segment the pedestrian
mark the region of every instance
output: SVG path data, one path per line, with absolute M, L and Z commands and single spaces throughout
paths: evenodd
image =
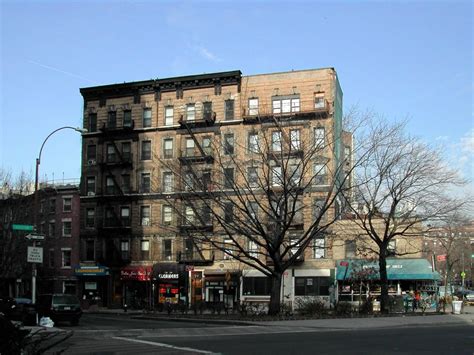
M 419 308 L 421 299 L 421 294 L 417 289 L 415 292 L 415 309 Z

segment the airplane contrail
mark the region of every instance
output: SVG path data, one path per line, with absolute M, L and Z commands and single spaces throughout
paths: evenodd
M 48 69 L 61 73 L 74 77 L 82 79 L 92 83 L 97 83 L 97 82 L 79 75 L 65 71 L 61 70 L 57 68 L 46 65 L 40 63 L 35 61 L 29 60 L 29 63 L 35 64 L 44 68 Z

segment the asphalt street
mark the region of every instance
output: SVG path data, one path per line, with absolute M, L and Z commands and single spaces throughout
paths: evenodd
M 133 319 L 126 315 L 102 315 L 84 314 L 80 326 L 59 325 L 62 329 L 74 332 L 73 336 L 49 351 L 50 354 L 61 352 L 68 354 L 223 354 L 413 354 L 474 354 L 474 328 L 472 324 L 429 324 L 418 326 L 376 329 L 337 329 L 290 325 L 264 324 L 243 326 Z

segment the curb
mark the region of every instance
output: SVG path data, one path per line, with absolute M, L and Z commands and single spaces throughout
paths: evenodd
M 162 321 L 171 321 L 178 322 L 197 323 L 214 324 L 229 325 L 243 325 L 247 326 L 256 325 L 262 325 L 259 323 L 247 321 L 231 320 L 210 319 L 208 318 L 199 319 L 191 318 L 177 318 L 157 316 L 133 316 L 130 318 L 135 319 L 151 320 Z

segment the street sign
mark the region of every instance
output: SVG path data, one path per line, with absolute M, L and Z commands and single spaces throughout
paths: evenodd
M 30 234 L 26 235 L 26 237 L 28 240 L 43 240 L 45 239 L 45 235 L 37 234 Z
M 28 246 L 27 262 L 34 263 L 42 263 L 43 261 L 43 248 L 41 247 L 34 247 Z
M 12 230 L 23 231 L 34 231 L 34 226 L 32 225 L 16 224 L 12 224 Z

